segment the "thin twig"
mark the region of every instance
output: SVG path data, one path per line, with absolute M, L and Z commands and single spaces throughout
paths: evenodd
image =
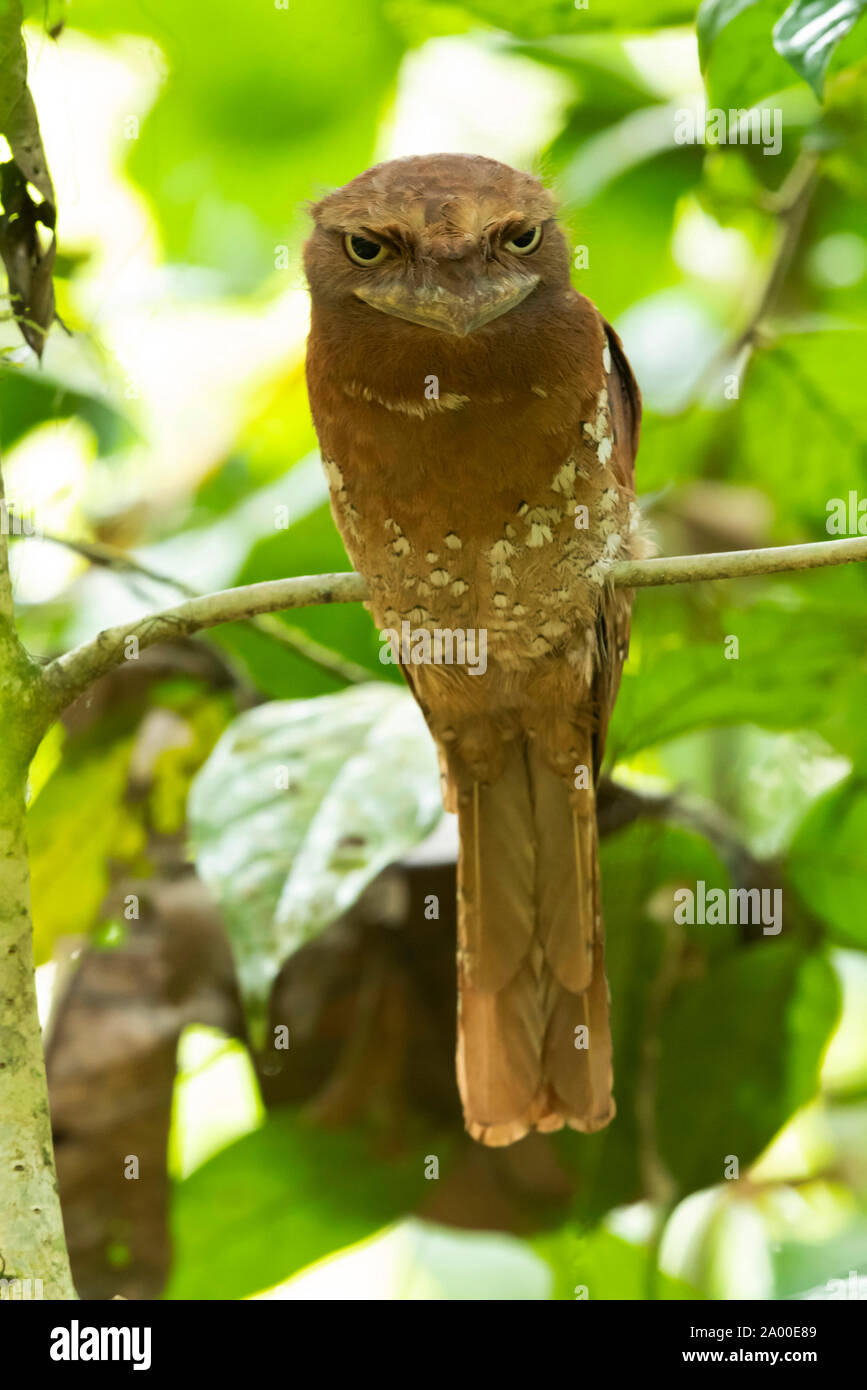
M 755 347 L 762 339 L 766 323 L 773 311 L 798 247 L 812 197 L 818 182 L 818 158 L 815 154 L 802 152 L 779 191 L 766 201 L 765 207 L 777 217 L 777 242 L 766 276 L 745 326 L 716 353 L 702 377 L 700 387 L 692 396 L 699 399 L 710 389 L 726 366 L 736 363 L 737 375 L 741 376 Z
M 162 641 L 171 641 L 229 622 L 243 620 L 286 609 L 329 603 L 358 601 L 366 597 L 366 586 L 360 575 L 345 573 L 264 582 L 196 597 L 176 606 L 101 632 L 96 638 L 61 656 L 44 668 L 46 707 L 52 717 L 74 700 L 95 680 L 124 661 L 137 659 L 139 651 Z
M 245 624 L 273 640 L 323 671 L 348 684 L 357 684 L 369 681 L 371 673 L 363 667 L 337 654 L 296 628 L 287 626 L 271 614 L 244 619 Z M 191 598 L 201 597 L 200 591 L 180 580 L 150 567 L 121 549 L 102 542 L 68 538 L 44 532 L 36 538 L 64 547 L 88 560 L 93 564 L 116 572 L 140 576 L 156 584 L 171 587 Z

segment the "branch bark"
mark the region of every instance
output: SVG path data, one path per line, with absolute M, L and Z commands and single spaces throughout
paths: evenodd
M 282 610 L 320 604 L 358 602 L 369 596 L 363 576 L 351 572 L 272 581 L 220 591 L 199 597 L 125 625 L 109 629 L 50 663 L 43 672 L 50 721 L 105 673 L 127 660 L 136 659 L 140 650 L 161 641 L 170 641 L 225 623 Z M 867 536 L 792 546 L 623 562 L 613 565 L 609 578 L 615 586 L 637 588 L 810 569 L 867 560 Z
M 137 659 L 139 651 L 161 641 L 171 641 L 227 622 L 242 620 L 282 610 L 320 604 L 362 601 L 367 595 L 367 588 L 362 576 L 350 572 L 264 582 L 221 591 L 192 599 L 129 624 L 104 630 L 93 641 L 83 644 L 50 663 L 44 670 L 44 681 L 50 718 L 54 718 L 97 679 L 125 661 Z
M 347 684 L 363 683 L 369 679 L 369 672 L 355 663 L 335 653 L 312 638 L 305 632 L 287 626 L 270 613 L 244 619 L 248 625 L 315 666 Z M 175 578 L 147 566 L 121 549 L 99 542 L 77 540 L 51 534 L 43 534 L 37 538 L 63 547 L 81 556 L 94 565 L 134 578 L 138 576 L 160 586 L 172 588 L 189 598 L 201 597 L 198 590 Z
M 612 580 L 618 586 L 638 588 L 711 580 L 737 578 L 826 567 L 867 560 L 867 537 L 858 536 L 844 539 L 785 546 L 671 557 L 658 557 L 646 560 L 618 562 L 612 569 Z

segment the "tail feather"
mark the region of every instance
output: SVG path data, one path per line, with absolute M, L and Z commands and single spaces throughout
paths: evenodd
M 535 858 L 532 837 L 526 834 L 532 815 L 529 784 L 520 747 L 512 744 L 501 776 L 493 786 L 474 781 L 459 796 L 459 828 L 461 844 L 461 871 L 459 884 L 460 952 L 477 989 L 497 992 L 511 979 L 527 954 L 534 935 L 533 905 Z M 490 923 L 498 924 L 493 932 Z
M 534 1129 L 546 1132 L 568 1125 L 585 1133 L 602 1127 L 613 1115 L 611 1048 L 601 920 L 595 812 L 592 790 L 573 794 L 567 780 L 551 771 L 530 745 L 516 738 L 509 748 L 500 778 L 488 785 L 468 778 L 458 786 L 460 847 L 459 882 L 459 953 L 458 1078 L 468 1132 L 491 1146 L 509 1144 Z

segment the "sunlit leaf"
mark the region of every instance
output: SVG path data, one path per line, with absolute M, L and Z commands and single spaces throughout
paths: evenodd
M 242 986 L 254 1024 L 261 1017 L 271 985 L 285 959 L 348 908 L 378 872 L 425 836 L 440 817 L 437 761 L 421 715 L 408 692 L 384 683 L 373 683 L 314 700 L 267 704 L 241 715 L 227 731 L 193 784 L 188 810 L 199 873 L 217 895 L 226 916 Z
M 794 0 L 773 28 L 774 47 L 811 86 L 818 96 L 822 96 L 827 69 L 835 49 L 848 34 L 867 7 L 867 0 Z
M 668 1300 L 702 1298 L 700 1292 L 683 1281 L 655 1272 L 654 1256 L 646 1247 L 634 1244 L 603 1228 L 587 1234 L 568 1227 L 555 1233 L 536 1236 L 531 1245 L 552 1267 L 556 1279 L 553 1298 L 563 1300 L 643 1300 L 651 1296 Z
M 699 12 L 698 23 L 701 61 L 711 108 L 725 110 L 749 108 L 766 97 L 791 85 L 794 79 L 791 68 L 774 48 L 772 38 L 773 27 L 785 4 L 784 0 L 707 0 Z
M 276 1285 L 317 1259 L 360 1240 L 412 1209 L 425 1189 L 424 1166 L 426 1145 L 418 1144 L 397 1155 L 380 1152 L 363 1133 L 314 1129 L 289 1110 L 272 1113 L 262 1128 L 231 1145 L 175 1187 L 171 1219 L 176 1267 L 165 1296 L 172 1299 L 204 1298 L 241 1299 Z

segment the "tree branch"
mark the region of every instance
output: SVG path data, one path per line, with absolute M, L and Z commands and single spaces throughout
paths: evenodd
M 287 626 L 270 613 L 243 619 L 246 624 L 313 665 L 347 684 L 363 683 L 369 679 L 369 671 L 332 651 L 299 629 Z M 91 564 L 134 579 L 138 576 L 154 584 L 175 589 L 190 598 L 201 597 L 199 591 L 183 581 L 151 568 L 123 550 L 103 542 L 79 540 L 46 533 L 32 538 L 59 545 L 88 560 Z
M 77 698 L 91 683 L 126 660 L 137 659 L 138 651 L 161 641 L 170 641 L 231 621 L 246 620 L 262 614 L 320 604 L 360 602 L 369 596 L 363 576 L 349 572 L 327 575 L 295 577 L 219 591 L 108 630 L 50 663 L 44 671 L 47 706 L 51 719 Z M 794 571 L 867 560 L 867 536 L 792 546 L 619 562 L 613 566 L 609 577 L 614 586 L 636 588 Z
M 786 546 L 618 562 L 612 569 L 612 580 L 616 586 L 639 588 L 709 580 L 737 578 L 826 567 L 867 560 L 867 537 L 858 537 Z
M 73 701 L 94 681 L 124 661 L 137 659 L 139 651 L 161 641 L 171 641 L 227 622 L 250 619 L 262 614 L 320 604 L 362 601 L 367 595 L 367 586 L 360 575 L 349 573 L 301 577 L 253 584 L 194 598 L 176 606 L 100 633 L 93 641 L 83 644 L 49 664 L 43 672 L 48 706 L 52 718 Z

